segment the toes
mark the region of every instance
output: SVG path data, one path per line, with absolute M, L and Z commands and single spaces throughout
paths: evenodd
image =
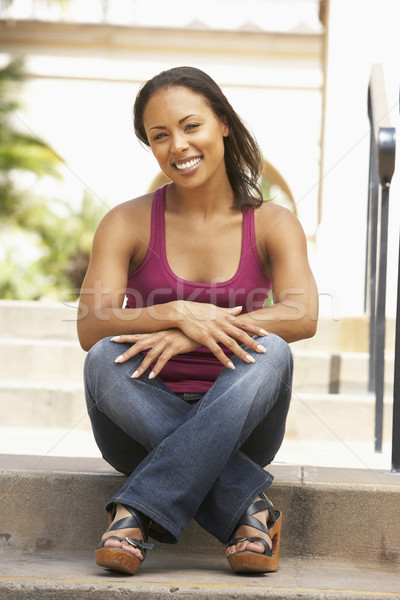
M 119 548 L 129 552 L 134 555 L 138 557 L 141 561 L 143 559 L 143 555 L 141 553 L 139 549 L 133 546 L 127 542 L 114 539 L 109 539 L 111 540 L 106 540 L 105 544 L 104 542 L 104 547 L 110 547 Z
M 138 557 L 138 558 L 143 559 L 143 557 L 139 549 L 124 541 L 121 546 L 123 550 L 129 551 L 130 552 Z

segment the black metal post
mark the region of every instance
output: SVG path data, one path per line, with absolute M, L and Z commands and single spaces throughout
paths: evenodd
M 371 128 L 369 189 L 368 235 L 369 265 L 369 303 L 370 323 L 370 349 L 369 390 L 375 394 L 375 451 L 382 452 L 383 430 L 385 348 L 387 259 L 389 192 L 395 165 L 395 129 L 390 126 L 389 112 L 387 107 L 382 66 L 373 65 L 368 93 L 368 112 Z M 400 409 L 397 401 L 393 424 L 393 437 L 400 438 Z M 400 465 L 400 447 L 396 462 Z M 400 360 L 400 354 L 395 359 L 395 366 Z M 397 370 L 397 376 L 400 380 L 400 366 Z M 396 327 L 400 327 L 399 314 Z M 397 343 L 400 347 L 400 330 Z
M 378 214 L 379 192 L 379 179 L 377 163 L 377 151 L 373 128 L 371 128 L 370 155 L 369 184 L 369 188 L 368 239 L 369 263 L 368 276 L 368 286 L 367 291 L 369 299 L 370 328 L 369 331 L 369 371 L 368 392 L 375 392 L 375 342 L 376 308 L 376 283 L 377 261 Z
M 397 296 L 396 332 L 395 345 L 394 383 L 393 406 L 392 440 L 392 472 L 400 472 L 400 242 L 399 245 L 398 281 Z
M 386 296 L 387 259 L 388 223 L 389 195 L 389 185 L 382 188 L 381 195 L 379 260 L 378 281 L 376 307 L 375 332 L 375 394 L 376 398 L 375 409 L 375 452 L 382 452 L 383 428 L 383 409 L 384 387 L 385 350 L 386 314 L 385 316 Z

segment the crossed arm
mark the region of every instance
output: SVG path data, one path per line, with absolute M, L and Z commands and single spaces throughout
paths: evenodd
M 310 337 L 315 334 L 317 315 L 317 289 L 308 263 L 306 243 L 303 231 L 297 219 L 290 213 L 282 213 L 279 206 L 272 214 L 278 217 L 269 221 L 263 248 L 269 260 L 273 282 L 274 302 L 273 306 L 242 314 L 242 307 L 225 309 L 209 304 L 178 300 L 145 308 L 123 309 L 127 275 L 131 258 L 134 254 L 138 241 L 115 214 L 109 213 L 101 223 L 95 235 L 91 260 L 81 292 L 78 315 L 78 336 L 83 349 L 87 350 L 103 337 L 113 336 L 116 343 L 132 343 L 130 349 L 117 356 L 117 362 L 123 362 L 142 351 L 148 351 L 134 377 L 140 377 L 147 368 L 153 365 L 151 377 L 157 375 L 169 359 L 176 355 L 193 351 L 201 345 L 206 345 L 219 361 L 230 369 L 234 366 L 221 347 L 222 344 L 247 363 L 253 361 L 242 345 L 261 353 L 265 349 L 252 337 L 275 333 L 288 342 Z

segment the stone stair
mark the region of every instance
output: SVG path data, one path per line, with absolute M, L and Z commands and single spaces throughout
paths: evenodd
M 371 468 L 372 463 L 361 459 L 361 469 L 322 468 L 324 451 L 330 454 L 330 464 L 339 464 L 338 449 L 355 444 L 373 443 L 373 401 L 366 391 L 366 323 L 362 319 L 345 322 L 322 320 L 316 338 L 293 344 L 296 374 L 292 404 L 284 447 L 294 447 L 289 460 L 278 459 L 269 469 L 276 479 L 268 495 L 284 514 L 280 569 L 278 573 L 255 576 L 232 575 L 224 559 L 222 546 L 192 522 L 175 546 L 157 545 L 134 578 L 108 573 L 94 565 L 93 550 L 106 525 L 104 503 L 125 480 L 101 459 L 93 443 L 83 397 L 82 368 L 85 356 L 76 339 L 76 307 L 57 304 L 1 301 L 0 312 L 0 600 L 109 600 L 126 596 L 133 599 L 150 600 L 173 596 L 182 599 L 297 599 L 356 600 L 400 598 L 400 476 L 382 468 Z M 390 369 L 392 334 L 389 327 L 387 355 L 387 405 L 390 409 Z M 390 435 L 390 410 L 385 412 L 385 438 Z M 316 463 L 306 461 L 304 449 L 310 448 Z M 334 380 L 336 394 L 331 393 L 333 376 L 340 376 L 339 387 Z M 5 440 L 17 440 L 11 455 Z M 341 464 L 349 468 L 353 464 L 345 458 Z M 336 445 L 329 446 L 332 436 Z
M 85 355 L 78 343 L 76 333 L 77 308 L 72 305 L 11 301 L 0 301 L 0 427 L 56 428 L 90 430 L 83 397 L 82 372 Z M 368 325 L 364 318 L 340 320 L 321 319 L 318 332 L 315 338 L 292 344 L 295 366 L 293 403 L 288 422 L 287 439 L 325 439 L 326 434 L 333 429 L 339 438 L 364 440 L 373 438 L 374 401 L 367 391 L 368 367 L 367 341 Z M 394 325 L 389 323 L 385 370 L 386 384 L 384 438 L 387 442 L 391 436 L 391 398 L 393 382 L 393 351 Z M 317 414 L 320 421 L 319 426 L 314 422 Z M 353 420 L 349 415 L 358 415 Z
M 99 459 L 46 458 L 2 455 L 0 459 L 0 494 L 3 502 L 0 517 L 0 540 L 2 547 L 0 566 L 0 600 L 107 599 L 123 597 L 142 600 L 172 597 L 187 599 L 235 599 L 246 598 L 354 600 L 400 598 L 400 481 L 397 475 L 378 471 L 277 465 L 270 468 L 276 478 L 268 496 L 283 513 L 280 571 L 273 574 L 240 576 L 231 573 L 223 555 L 223 547 L 192 521 L 177 545 L 156 545 L 135 577 L 108 573 L 94 564 L 93 551 L 106 525 L 104 506 L 106 499 L 123 484 L 124 478 Z

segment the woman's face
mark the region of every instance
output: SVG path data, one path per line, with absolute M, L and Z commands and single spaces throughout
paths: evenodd
M 224 157 L 224 149 L 223 138 L 229 134 L 228 126 L 216 116 L 203 96 L 183 87 L 172 87 L 158 92 L 151 97 L 144 111 L 143 120 L 150 147 L 162 171 L 177 185 L 187 188 L 193 188 L 204 185 L 210 181 L 217 182 L 219 178 L 227 179 Z

